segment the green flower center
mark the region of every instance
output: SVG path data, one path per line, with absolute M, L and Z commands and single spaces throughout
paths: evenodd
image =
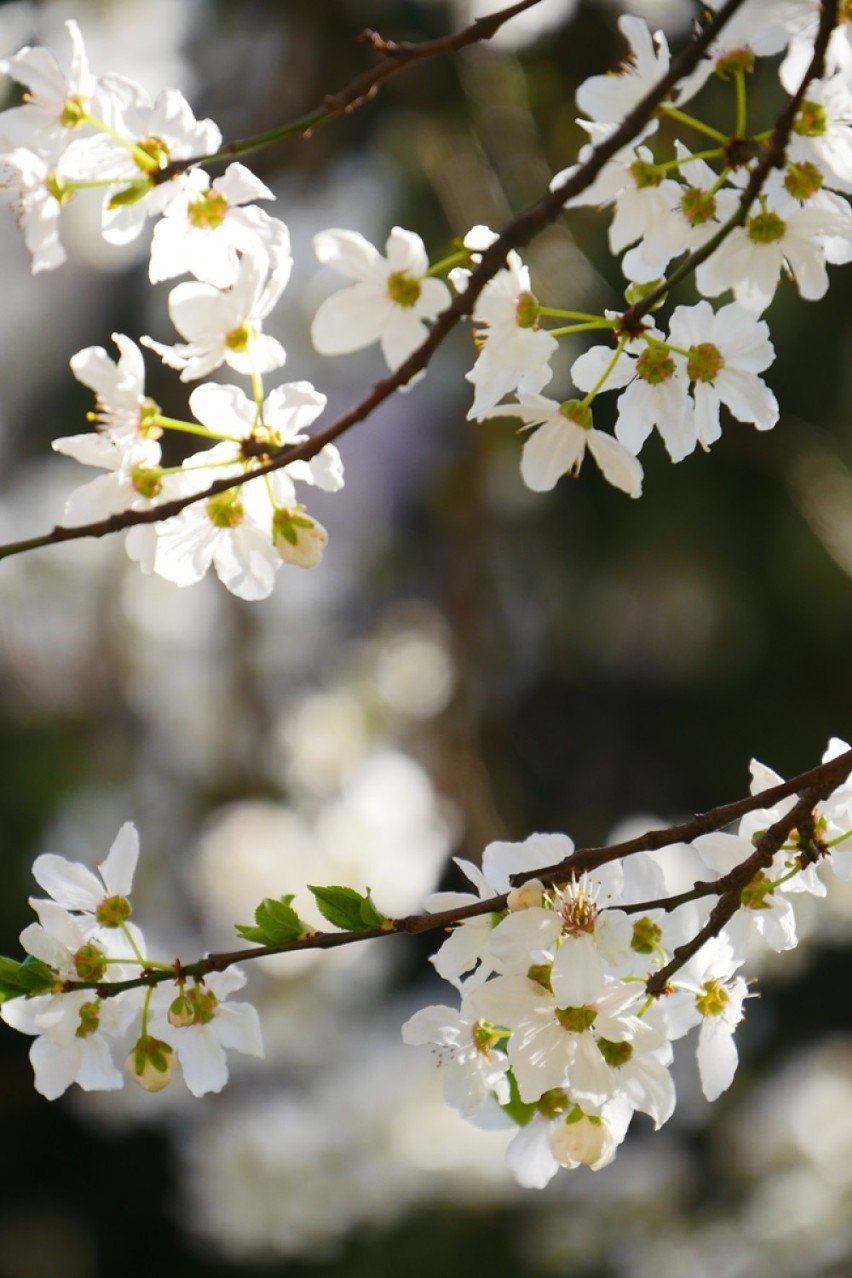
M 98 1031 L 100 1020 L 100 1001 L 96 1000 L 85 1004 L 79 1010 L 79 1023 L 74 1036 L 81 1038 L 86 1038 Z
M 772 212 L 764 211 L 756 215 L 748 220 L 747 231 L 749 237 L 755 244 L 767 244 L 779 241 L 783 238 L 786 231 L 786 223 L 781 217 Z
M 395 304 L 405 308 L 413 307 L 419 300 L 421 293 L 421 283 L 419 279 L 411 277 L 404 272 L 395 272 L 389 276 L 387 284 L 388 295 Z
M 793 198 L 803 201 L 808 200 L 822 188 L 824 180 L 823 175 L 815 165 L 809 162 L 804 162 L 797 164 L 791 164 L 787 167 L 784 178 L 784 187 Z
M 517 296 L 515 305 L 516 321 L 519 327 L 531 329 L 537 327 L 538 319 L 538 301 L 531 292 L 523 292 Z
M 590 1028 L 596 1019 L 598 1014 L 596 1010 L 587 1006 L 557 1009 L 556 1014 L 557 1019 L 564 1029 L 570 1032 L 581 1033 Z
M 62 127 L 71 129 L 76 127 L 85 119 L 86 109 L 83 99 L 78 95 L 67 99 L 60 117 L 60 123 Z
M 220 193 L 211 191 L 201 198 L 191 203 L 187 210 L 188 221 L 195 229 L 215 229 L 222 225 L 229 209 L 228 200 Z
M 635 921 L 633 925 L 633 933 L 631 941 L 631 948 L 637 953 L 650 954 L 656 951 L 659 947 L 662 936 L 662 928 L 647 916 Z
M 698 344 L 689 348 L 689 356 L 687 364 L 687 370 L 690 380 L 697 382 L 713 382 L 725 365 L 725 360 L 716 346 L 710 342 Z
M 148 163 L 144 164 L 139 160 L 139 166 L 147 172 L 165 168 L 170 161 L 170 148 L 164 140 L 156 136 L 152 135 L 137 141 L 136 149 L 148 158 Z
M 244 505 L 235 490 L 214 495 L 207 502 L 207 514 L 212 524 L 218 528 L 233 528 L 242 523 L 245 517 Z
M 775 887 L 761 870 L 748 885 L 741 891 L 741 908 L 755 910 L 771 908 L 771 903 L 768 903 L 766 898 L 772 895 Z
M 639 378 L 653 385 L 661 384 L 671 379 L 675 373 L 675 366 L 674 361 L 669 352 L 662 345 L 655 343 L 644 350 L 636 360 L 636 372 Z
M 717 204 L 715 196 L 710 192 L 694 187 L 688 187 L 684 192 L 680 201 L 680 209 L 687 221 L 693 226 L 704 224 L 712 220 L 716 214 Z
M 243 324 L 232 330 L 226 335 L 225 342 L 226 346 L 232 351 L 236 353 L 245 353 L 247 350 L 251 341 L 255 338 L 256 334 L 255 330 L 249 325 Z
M 793 126 L 793 131 L 800 136 L 811 137 L 821 137 L 826 135 L 828 124 L 827 115 L 824 107 L 820 103 L 810 100 L 806 100 L 802 103 L 799 114 Z
M 103 953 L 96 945 L 86 944 L 79 949 L 73 956 L 74 967 L 79 979 L 86 982 L 98 982 L 104 979 L 107 968 L 105 957 Z
M 703 993 L 696 997 L 696 1007 L 702 1016 L 718 1016 L 723 1012 L 730 1000 L 730 994 L 724 987 L 720 980 L 709 980 L 703 984 Z
M 716 61 L 716 73 L 720 78 L 725 79 L 740 72 L 749 73 L 753 71 L 755 60 L 755 56 L 752 50 L 747 48 L 731 51 Z
M 132 913 L 132 907 L 126 896 L 116 895 L 105 899 L 99 903 L 95 912 L 95 917 L 101 925 L 112 928 L 116 928 L 129 919 Z
M 638 189 L 644 189 L 652 187 L 658 187 L 664 179 L 664 171 L 659 167 L 648 161 L 637 159 L 630 166 L 630 172 Z
M 131 472 L 131 482 L 134 490 L 147 499 L 153 499 L 162 493 L 162 473 L 159 469 L 140 466 L 134 466 Z
M 584 405 L 582 401 L 574 399 L 561 402 L 559 409 L 560 414 L 584 430 L 592 429 L 593 421 L 592 412 L 590 406 Z

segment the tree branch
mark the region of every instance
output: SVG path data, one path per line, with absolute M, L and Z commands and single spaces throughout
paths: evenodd
M 328 444 L 371 415 L 388 398 L 426 368 L 436 350 L 461 320 L 469 316 L 486 284 L 504 267 L 509 250 L 525 247 L 561 214 L 565 201 L 587 189 L 608 160 L 637 135 L 674 85 L 695 67 L 720 30 L 745 0 L 727 0 L 694 40 L 673 60 L 667 74 L 650 90 L 612 134 L 595 148 L 589 159 L 560 184 L 506 225 L 496 240 L 482 254 L 480 263 L 471 271 L 466 287 L 437 318 L 423 343 L 391 374 L 377 382 L 365 398 L 314 436 L 263 465 L 240 476 L 214 481 L 206 490 L 141 510 L 127 510 L 103 520 L 73 527 L 57 525 L 49 533 L 0 546 L 0 559 L 50 545 L 87 538 L 98 538 L 142 524 L 156 523 L 175 516 L 188 506 L 234 488 L 298 460 L 310 460 Z
M 723 827 L 748 812 L 774 804 L 796 793 L 800 800 L 762 835 L 751 855 L 728 874 L 712 883 L 698 883 L 691 892 L 634 906 L 616 907 L 630 913 L 653 908 L 671 909 L 685 901 L 713 893 L 720 896 L 708 922 L 691 941 L 675 950 L 672 960 L 647 981 L 648 993 L 659 996 L 670 978 L 710 938 L 718 934 L 740 906 L 741 892 L 759 870 L 768 866 L 793 829 L 801 827 L 807 830 L 815 804 L 829 796 L 852 773 L 852 749 L 779 785 L 730 804 L 722 805 L 687 822 L 675 824 L 608 847 L 579 850 L 558 865 L 513 876 L 511 882 L 519 884 L 534 878 L 552 886 L 568 882 L 584 871 L 639 852 L 684 842 Z M 188 965 L 177 960 L 172 969 L 149 969 L 138 977 L 107 983 L 66 981 L 65 989 L 95 989 L 101 997 L 110 997 L 131 989 L 182 979 L 200 979 L 213 971 L 222 971 L 238 963 L 285 953 L 332 948 L 401 933 L 412 935 L 448 928 L 472 918 L 501 913 L 507 909 L 507 893 L 444 911 L 384 920 L 382 925 L 360 931 L 314 932 L 288 942 L 210 954 Z

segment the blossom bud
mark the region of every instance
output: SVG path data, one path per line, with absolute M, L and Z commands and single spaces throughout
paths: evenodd
M 147 1035 L 141 1035 L 126 1059 L 125 1067 L 131 1078 L 147 1091 L 156 1092 L 165 1088 L 170 1081 L 176 1062 L 175 1052 L 167 1043 Z
M 607 1141 L 607 1131 L 600 1117 L 587 1115 L 576 1105 L 565 1121 L 557 1125 L 550 1136 L 551 1151 L 554 1157 L 562 1166 L 571 1167 L 580 1164 L 591 1165 L 598 1162 L 604 1154 Z
M 319 522 L 313 519 L 304 512 L 304 507 L 299 506 L 292 509 L 282 509 L 276 512 L 273 521 L 273 531 L 275 546 L 281 558 L 288 562 L 306 568 L 316 566 L 321 560 L 323 551 L 328 541 L 327 531 Z
M 510 911 L 516 911 L 533 907 L 542 906 L 544 889 L 542 882 L 538 879 L 530 879 L 518 887 L 511 890 L 507 898 L 507 906 Z

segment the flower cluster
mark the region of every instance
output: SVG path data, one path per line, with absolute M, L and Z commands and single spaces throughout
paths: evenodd
M 96 393 L 95 432 L 56 439 L 54 449 L 104 473 L 70 495 L 64 514 L 66 526 L 84 525 L 126 512 L 149 511 L 170 500 L 187 502 L 177 515 L 137 525 L 127 538 L 127 552 L 142 568 L 183 586 L 197 582 L 212 565 L 231 592 L 250 601 L 268 596 L 282 560 L 308 567 L 319 563 L 328 533 L 299 500 L 295 483 L 308 483 L 334 493 L 343 485 L 342 462 L 330 443 L 306 459 L 287 463 L 286 454 L 309 438 L 303 432 L 324 410 L 326 398 L 307 381 L 288 382 L 265 394 L 262 378 L 285 364 L 286 352 L 263 326 L 288 284 L 292 263 L 288 228 L 255 202 L 274 198 L 272 192 L 239 161 L 213 181 L 195 162 L 216 152 L 222 137 L 212 120 L 197 121 L 180 92 L 166 89 L 153 103 L 141 87 L 120 76 L 92 76 L 78 25 L 69 21 L 70 67 L 65 73 L 46 49 L 27 48 L 0 63 L 0 69 L 26 87 L 26 102 L 0 117 L 0 167 L 3 183 L 16 194 L 19 219 L 37 271 L 59 266 L 66 256 L 59 237 L 62 208 L 82 189 L 102 188 L 101 233 L 109 243 L 122 244 L 138 237 L 148 219 L 155 219 L 148 273 L 153 284 L 188 273 L 195 278 L 176 285 L 169 294 L 168 312 L 183 341 L 169 345 L 145 336 L 140 340 L 188 382 L 206 377 L 223 365 L 251 380 L 251 399 L 237 386 L 202 385 L 188 403 L 195 421 L 166 418 L 146 392 L 142 355 L 131 336 L 113 335 L 121 356 L 115 364 L 100 346 L 83 349 L 71 360 L 72 372 Z M 163 466 L 160 441 L 163 431 L 183 432 L 214 444 L 173 466 Z
M 97 872 L 53 854 L 41 855 L 32 866 L 35 879 L 49 897 L 30 899 L 39 921 L 25 928 L 19 939 L 30 958 L 16 969 L 9 962 L 3 972 L 4 994 L 0 1015 L 9 1026 L 35 1037 L 30 1052 L 37 1090 L 48 1099 L 58 1098 L 75 1081 L 84 1090 L 113 1090 L 123 1086 L 124 1075 L 114 1062 L 110 1040 L 125 1040 L 134 1022 L 141 1019 L 141 1030 L 125 1061 L 125 1072 L 146 1090 L 157 1091 L 168 1085 L 178 1060 L 187 1086 L 195 1097 L 222 1090 L 228 1075 L 225 1047 L 260 1057 L 263 1053 L 257 1014 L 249 1003 L 225 1003 L 226 998 L 245 984 L 245 976 L 236 968 L 191 980 L 174 966 L 148 959 L 141 930 L 131 921 L 130 893 L 139 851 L 136 827 L 126 822 Z M 132 981 L 143 973 L 168 973 L 168 979 L 152 986 L 110 990 L 112 984 Z M 39 991 L 25 998 L 13 996 L 28 987 Z
M 814 810 L 808 826 L 792 828 L 779 851 L 741 887 L 734 917 L 709 935 L 668 980 L 659 996 L 648 996 L 649 981 L 707 926 L 714 897 L 697 892 L 674 909 L 667 903 L 683 881 L 715 884 L 748 862 L 766 831 L 793 809 L 795 798 L 743 816 L 735 833 L 717 832 L 603 865 L 559 887 L 530 875 L 570 861 L 575 846 L 566 835 L 532 835 L 520 844 L 494 843 L 484 850 L 482 868 L 458 861 L 478 893 L 440 893 L 429 900 L 430 909 L 444 912 L 499 897 L 506 907 L 467 919 L 454 928 L 433 960 L 436 970 L 460 992 L 460 1008 L 435 1004 L 418 1011 L 402 1028 L 406 1043 L 436 1047 L 444 1071 L 446 1101 L 476 1125 L 492 1126 L 501 1120 L 519 1127 L 506 1156 L 519 1181 L 529 1187 L 543 1187 L 561 1166 L 602 1168 L 612 1161 L 636 1110 L 648 1114 L 659 1128 L 673 1113 L 672 1043 L 697 1027 L 697 1062 L 704 1096 L 714 1101 L 732 1084 L 738 1060 L 733 1034 L 743 1015 L 748 986 L 740 971 L 758 943 L 780 952 L 797 945 L 794 903 L 798 894 L 826 895 L 822 865 L 844 881 L 852 878 L 852 780 L 851 776 Z M 752 763 L 752 794 L 781 783 L 771 769 Z M 831 741 L 824 762 L 849 749 L 845 742 Z
M 567 194 L 563 206 L 613 208 L 608 239 L 627 279 L 627 309 L 594 315 L 539 304 L 528 268 L 513 249 L 477 290 L 469 307 L 479 353 L 467 376 L 475 389 L 470 418 L 517 417 L 527 433 L 521 464 L 522 479 L 533 491 L 551 490 L 563 474 L 578 474 L 587 448 L 608 482 L 635 498 L 643 491 L 639 453 L 655 429 L 675 463 L 721 437 L 722 407 L 737 420 L 768 431 L 780 417 L 776 399 L 761 377 L 775 357 L 764 313 L 786 273 L 806 299 L 821 298 L 828 286 L 827 266 L 852 257 L 852 72 L 843 23 L 832 34 L 822 80 L 807 81 L 815 31 L 813 4 L 793 4 L 746 3 L 691 74 L 674 86 L 634 138 L 583 182 L 584 166 L 671 65 L 667 40 L 628 14 L 619 23 L 631 52 L 619 75 L 591 76 L 578 89 L 579 123 L 591 139 L 575 165 L 554 175 L 550 189 Z M 238 160 L 213 181 L 200 165 L 214 158 L 222 137 L 212 120 L 198 121 L 178 90 L 164 90 L 153 103 L 139 86 L 120 76 L 91 74 L 79 28 L 69 21 L 70 59 L 65 71 L 46 49 L 26 48 L 0 65 L 27 89 L 25 102 L 0 118 L 2 182 L 17 195 L 18 214 L 37 271 L 60 265 L 65 255 L 59 236 L 61 209 L 84 187 L 104 189 L 100 230 L 108 242 L 127 243 L 153 218 L 149 272 L 152 283 L 192 274 L 170 291 L 168 309 L 182 342 L 140 339 L 186 382 L 208 376 L 223 364 L 252 380 L 251 399 L 236 387 L 200 387 L 189 400 L 195 422 L 168 419 L 144 393 L 144 367 L 130 337 L 115 335 L 122 356 L 113 369 L 99 346 L 78 353 L 71 368 L 98 395 L 97 434 L 55 440 L 54 448 L 107 473 L 70 496 L 64 519 L 73 526 L 133 515 L 127 551 L 143 568 L 184 586 L 200 579 L 212 564 L 228 589 L 248 600 L 268 596 L 281 560 L 312 567 L 320 558 L 328 535 L 297 498 L 294 480 L 335 491 L 343 484 L 341 460 L 332 445 L 302 447 L 297 462 L 286 461 L 326 402 L 308 382 L 292 382 L 266 395 L 261 378 L 285 363 L 285 350 L 263 327 L 287 283 L 292 265 L 287 227 L 257 204 L 273 193 Z M 383 255 L 358 233 L 338 227 L 314 237 L 317 259 L 353 280 L 321 302 L 310 334 L 319 353 L 338 356 L 378 342 L 390 370 L 403 368 L 452 299 L 441 273 L 464 295 L 475 267 L 499 237 L 486 226 L 474 226 L 452 256 L 433 266 L 417 233 L 394 226 Z M 781 154 L 771 129 L 746 137 L 746 76 L 757 58 L 785 52 L 780 81 L 785 92 L 806 91 Z M 736 88 L 733 126 L 728 134 L 684 110 L 715 72 Z M 545 397 L 560 339 L 603 330 L 610 339 L 576 357 L 569 372 L 576 395 Z M 158 438 L 164 430 L 185 431 L 215 444 L 174 467 L 163 467 Z M 647 315 L 686 273 L 693 273 L 702 301 L 676 307 L 664 327 Z M 696 155 L 679 139 L 664 145 L 657 137 L 661 117 L 704 136 L 710 145 Z M 613 435 L 594 426 L 594 402 L 607 391 L 619 391 Z M 396 379 L 400 390 L 415 383 L 426 364 Z M 179 514 L 159 516 L 156 507 L 177 501 Z M 715 309 L 710 300 L 731 292 L 734 298 Z

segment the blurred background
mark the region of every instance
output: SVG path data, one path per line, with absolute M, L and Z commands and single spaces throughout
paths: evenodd
M 656 438 L 644 452 L 645 496 L 635 503 L 605 485 L 592 465 L 545 497 L 523 488 L 513 422 L 466 423 L 471 336 L 460 330 L 438 355 L 426 380 L 344 437 L 345 491 L 310 503 L 331 534 L 320 569 L 282 569 L 270 600 L 244 604 L 211 579 L 187 591 L 139 574 L 116 539 L 42 550 L 0 563 L 0 951 L 17 955 L 34 857 L 47 849 L 92 864 L 103 858 L 123 820 L 135 820 L 142 842 L 135 917 L 164 958 L 229 947 L 262 896 L 293 892 L 306 915 L 305 882 L 368 885 L 385 913 L 414 912 L 434 888 L 463 886 L 450 855 L 478 860 L 488 840 L 564 830 L 579 844 L 605 842 L 616 828 L 674 820 L 745 794 L 752 755 L 787 775 L 815 765 L 831 735 L 851 736 L 852 512 L 849 279 L 836 268 L 829 298 L 814 306 L 783 285 L 769 316 L 778 359 L 768 374 L 783 415 L 769 436 L 729 421 L 715 449 L 672 466 Z M 399 1025 L 418 1006 L 452 997 L 430 974 L 431 937 L 251 965 L 248 996 L 261 1010 L 268 1060 L 234 1059 L 226 1092 L 197 1102 L 177 1083 L 163 1093 L 72 1094 L 51 1105 L 34 1092 L 24 1037 L 0 1032 L 0 1278 L 135 1278 L 156 1273 L 187 1278 L 465 1273 L 593 1278 L 845 1278 L 852 1270 L 852 1037 L 849 1018 L 852 894 L 835 891 L 825 909 L 798 908 L 803 945 L 764 965 L 738 1039 L 742 1064 L 734 1086 L 712 1109 L 701 1098 L 690 1044 L 677 1056 L 677 1114 L 658 1135 L 640 1117 L 612 1168 L 561 1173 L 542 1194 L 518 1189 L 503 1165 L 504 1136 L 472 1130 L 445 1106 L 430 1053 L 401 1047 Z M 420 232 L 436 261 L 475 222 L 498 226 L 537 197 L 582 141 L 572 97 L 579 79 L 620 62 L 617 3 L 546 0 L 491 43 L 402 74 L 353 115 L 252 159 L 293 235 L 295 273 L 270 326 L 289 351 L 285 379 L 309 378 L 330 397 L 327 418 L 357 401 L 383 371 L 376 352 L 321 361 L 307 339 L 311 315 L 340 278 L 317 268 L 310 237 L 323 227 L 352 227 L 381 246 L 394 223 Z M 430 39 L 471 20 L 474 0 L 241 0 L 18 0 L 0 5 L 0 55 L 32 42 L 64 49 L 63 20 L 79 20 L 95 72 L 122 71 L 150 88 L 178 87 L 232 139 L 305 113 L 373 62 L 357 34 L 368 26 L 393 39 Z M 50 452 L 50 439 L 83 430 L 92 397 L 69 373 L 70 355 L 119 331 L 171 341 L 166 286 L 147 284 L 147 241 L 119 252 L 91 233 L 92 210 L 71 205 L 66 221 L 67 266 L 35 278 L 9 209 L 0 209 L 0 541 L 42 532 L 59 520 L 66 494 L 90 475 Z M 606 218 L 584 211 L 541 236 L 527 256 L 540 302 L 590 311 L 620 304 L 620 275 L 606 251 Z M 188 388 L 149 357 L 150 391 L 168 414 L 185 416 Z M 678 41 L 698 7 L 674 1 L 631 6 Z M 757 74 L 752 119 L 769 122 L 777 97 L 772 64 Z M 564 397 L 577 347 L 565 347 L 552 387 Z M 727 120 L 727 89 L 708 89 Z

